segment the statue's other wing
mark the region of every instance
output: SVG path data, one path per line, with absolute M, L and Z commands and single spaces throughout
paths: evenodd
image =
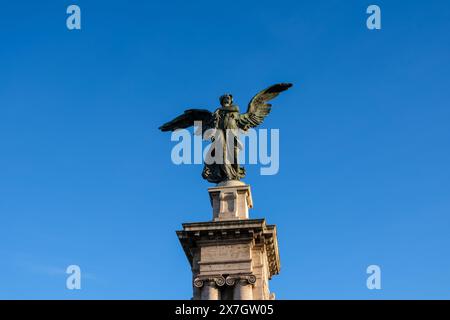
M 162 125 L 159 129 L 164 132 L 165 131 L 173 131 L 179 129 L 187 128 L 194 125 L 194 121 L 201 121 L 202 123 L 203 131 L 207 129 L 212 120 L 212 114 L 209 110 L 201 109 L 188 109 L 183 114 L 168 122 Z
M 253 97 L 248 106 L 247 113 L 241 114 L 237 122 L 238 127 L 244 130 L 246 130 L 251 127 L 255 127 L 262 123 L 265 117 L 270 113 L 271 109 L 271 104 L 266 103 L 275 98 L 282 92 L 292 87 L 292 83 L 280 83 L 271 86 L 263 90 Z

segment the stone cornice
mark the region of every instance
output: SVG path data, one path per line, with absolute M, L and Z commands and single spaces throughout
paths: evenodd
M 254 245 L 263 246 L 267 254 L 267 258 L 269 263 L 269 269 L 270 277 L 279 273 L 280 269 L 280 260 L 279 256 L 276 229 L 275 225 L 267 225 L 265 219 L 248 219 L 244 220 L 217 221 L 211 222 L 189 223 L 183 224 L 183 230 L 176 232 L 191 265 L 192 263 L 194 252 L 198 247 L 198 245 L 215 245 L 219 240 L 221 243 L 246 242 L 251 241 Z

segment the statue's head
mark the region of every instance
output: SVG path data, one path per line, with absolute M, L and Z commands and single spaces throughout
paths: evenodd
M 233 99 L 232 95 L 227 93 L 223 95 L 219 98 L 221 106 L 224 108 L 228 108 L 232 106 L 233 104 Z

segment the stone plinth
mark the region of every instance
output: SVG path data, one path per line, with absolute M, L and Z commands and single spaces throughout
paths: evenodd
M 217 186 L 208 189 L 213 210 L 213 221 L 248 219 L 249 215 L 248 210 L 253 206 L 250 186 L 239 182 L 235 182 Z

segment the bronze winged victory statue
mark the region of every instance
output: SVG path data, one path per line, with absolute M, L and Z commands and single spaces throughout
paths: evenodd
M 205 165 L 202 174 L 203 178 L 212 183 L 219 183 L 231 180 L 241 180 L 245 175 L 245 169 L 238 164 L 238 154 L 240 146 L 237 131 L 241 130 L 246 131 L 250 128 L 256 127 L 262 123 L 265 118 L 271 111 L 271 104 L 267 103 L 292 86 L 290 83 L 279 83 L 269 87 L 255 95 L 248 104 L 248 108 L 246 113 L 240 113 L 238 106 L 233 103 L 233 98 L 231 94 L 225 94 L 220 97 L 220 107 L 213 112 L 203 109 L 191 109 L 187 110 L 181 115 L 171 121 L 166 123 L 159 128 L 162 131 L 172 131 L 187 128 L 201 123 L 201 133 L 205 139 L 210 139 L 213 143 L 209 153 L 213 159 L 205 160 Z

